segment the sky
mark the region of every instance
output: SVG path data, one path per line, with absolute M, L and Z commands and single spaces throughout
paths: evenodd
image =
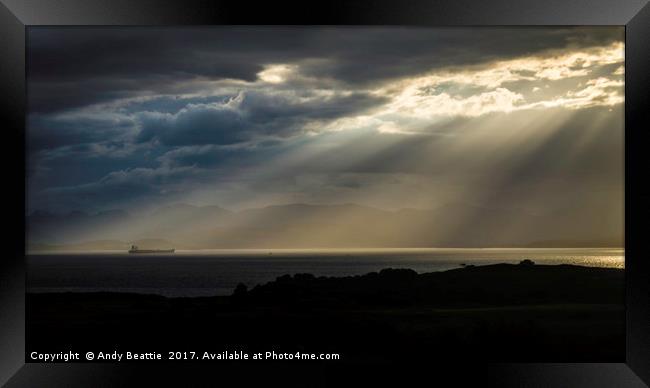
M 27 147 L 28 213 L 38 210 L 56 213 L 79 211 L 92 213 L 113 209 L 144 211 L 167 204 L 217 205 L 234 210 L 293 203 L 324 204 L 352 203 L 384 209 L 429 209 L 456 203 L 515 208 L 531 214 L 564 212 L 569 209 L 623 217 L 624 29 L 619 27 L 561 28 L 250 27 L 155 28 L 32 27 L 28 29 L 28 92 Z

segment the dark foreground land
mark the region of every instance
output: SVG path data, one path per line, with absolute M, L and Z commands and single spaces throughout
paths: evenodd
M 624 362 L 624 270 L 563 265 L 553 266 L 499 264 L 423 274 L 404 269 L 389 269 L 361 276 L 338 278 L 315 277 L 307 274 L 281 277 L 272 282 L 247 290 L 241 285 L 232 296 L 200 298 L 167 298 L 159 296 L 118 293 L 87 293 L 27 294 L 27 350 L 41 352 L 96 351 L 167 352 L 172 351 L 219 352 L 223 351 L 341 353 L 341 362 L 362 362 L 446 360 L 589 362 Z

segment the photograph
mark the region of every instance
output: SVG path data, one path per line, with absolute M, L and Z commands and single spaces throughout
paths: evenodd
M 256 361 L 292 361 L 352 365 L 413 362 L 626 363 L 625 200 L 625 26 L 616 26 L 210 26 L 85 26 L 27 26 L 25 32 L 26 113 L 25 122 L 25 362 Z

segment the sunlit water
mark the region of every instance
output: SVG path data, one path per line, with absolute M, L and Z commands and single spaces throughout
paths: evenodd
M 220 250 L 178 251 L 173 254 L 158 255 L 115 252 L 32 254 L 28 256 L 28 291 L 33 292 L 84 292 L 103 291 L 149 293 L 170 296 L 196 296 L 229 295 L 237 284 L 241 282 L 251 287 L 257 284 L 265 283 L 285 274 L 310 273 L 319 276 L 344 276 L 364 274 L 386 268 L 410 268 L 421 273 L 459 268 L 463 264 L 482 265 L 500 263 L 517 263 L 524 259 L 530 259 L 539 264 L 568 264 L 597 267 L 624 268 L 624 249 L 588 249 L 584 248 L 560 249 L 491 249 L 392 249 L 362 250 Z

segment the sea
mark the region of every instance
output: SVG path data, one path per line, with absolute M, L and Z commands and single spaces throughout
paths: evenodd
M 130 254 L 124 251 L 35 253 L 27 255 L 27 292 L 125 292 L 162 295 L 169 297 L 189 297 L 230 295 L 240 282 L 250 287 L 271 281 L 285 274 L 309 273 L 318 276 L 340 277 L 365 274 L 387 268 L 409 268 L 421 273 L 450 270 L 466 265 L 484 265 L 500 263 L 517 263 L 527 258 L 538 264 L 554 265 L 565 264 L 596 267 L 625 268 L 624 249 L 600 248 L 557 248 L 549 249 L 527 248 L 487 248 L 479 249 L 449 248 L 401 249 L 298 249 L 199 250 L 177 251 L 172 254 Z

